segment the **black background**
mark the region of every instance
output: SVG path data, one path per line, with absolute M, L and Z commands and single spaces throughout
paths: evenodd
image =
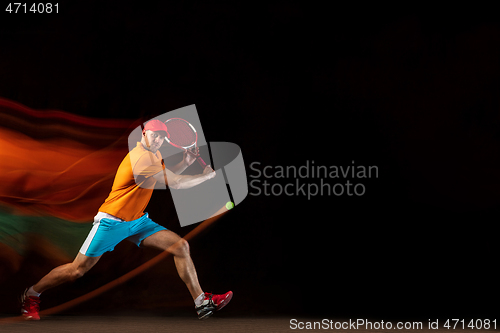
M 274 1 L 264 4 L 139 2 L 59 1 L 59 14 L 1 13 L 0 95 L 35 109 L 55 109 L 96 118 L 134 119 L 151 117 L 195 103 L 208 141 L 228 141 L 240 145 L 249 178 L 257 174 L 248 167 L 253 161 L 265 166 L 302 166 L 308 161 L 320 166 L 376 165 L 380 177 L 360 181 L 367 187 L 364 196 L 266 196 L 251 195 L 215 225 L 191 242 L 191 250 L 203 288 L 214 292 L 235 291 L 235 296 L 227 313 L 242 315 L 270 314 L 283 315 L 434 318 L 447 316 L 478 318 L 494 317 L 498 309 L 496 226 L 499 194 L 499 130 L 500 26 L 492 8 L 366 6 L 360 3 L 351 7 Z M 78 312 L 93 311 L 106 314 L 119 309 L 161 309 L 182 300 L 191 307 L 189 297 L 169 260 L 161 268 L 156 268 L 103 295 L 74 309 Z M 81 280 L 46 293 L 45 307 L 69 300 L 121 275 L 156 253 L 122 244 Z M 165 207 L 169 194 L 156 193 L 147 209 L 156 221 L 183 235 L 194 227 L 179 228 L 174 212 Z M 294 179 L 268 180 L 285 184 Z M 29 260 L 22 269 L 29 275 Z

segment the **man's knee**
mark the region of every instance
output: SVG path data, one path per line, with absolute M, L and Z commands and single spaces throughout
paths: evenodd
M 180 240 L 176 242 L 175 247 L 174 255 L 178 255 L 183 257 L 188 256 L 189 256 L 189 244 L 185 239 L 181 238 Z
M 68 274 L 70 279 L 73 280 L 74 280 L 78 279 L 82 277 L 87 273 L 90 268 L 84 267 L 86 266 L 76 265 L 71 265 Z
M 82 277 L 86 272 L 87 271 L 81 268 L 74 268 L 76 269 L 71 270 L 70 274 L 70 278 L 71 280 L 75 280 Z

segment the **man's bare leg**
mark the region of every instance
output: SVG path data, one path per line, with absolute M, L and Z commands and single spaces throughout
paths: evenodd
M 37 292 L 37 293 L 41 293 L 48 289 L 55 287 L 63 283 L 73 281 L 82 276 L 87 272 L 97 263 L 101 256 L 95 257 L 90 257 L 86 256 L 79 252 L 73 262 L 63 265 L 59 266 L 55 268 L 46 275 L 37 283 L 33 286 L 33 290 Z
M 188 242 L 170 230 L 161 230 L 143 240 L 142 244 L 145 246 L 152 247 L 164 251 L 166 250 L 174 255 L 174 260 L 178 273 L 180 277 L 186 285 L 193 299 L 196 299 L 203 291 L 199 283 L 195 267 L 190 255 Z
M 36 284 L 26 290 L 22 297 L 22 303 L 21 312 L 23 317 L 27 320 L 40 320 L 39 312 L 40 298 L 39 299 L 40 294 L 46 290 L 54 287 L 66 282 L 72 281 L 82 276 L 96 264 L 101 257 L 88 257 L 78 252 L 78 254 L 72 263 L 62 265 L 55 268 L 46 275 Z

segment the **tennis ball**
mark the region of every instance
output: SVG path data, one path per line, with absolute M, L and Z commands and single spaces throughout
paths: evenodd
M 233 208 L 234 207 L 234 203 L 233 203 L 230 201 L 226 203 L 226 208 L 229 210 Z

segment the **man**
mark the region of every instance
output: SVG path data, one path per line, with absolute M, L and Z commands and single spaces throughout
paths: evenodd
M 124 158 L 117 171 L 111 192 L 95 216 L 92 229 L 73 262 L 55 268 L 35 284 L 26 290 L 22 297 L 22 315 L 29 320 L 39 320 L 39 306 L 41 293 L 60 284 L 80 278 L 94 266 L 105 252 L 112 251 L 117 244 L 126 238 L 140 246 L 146 246 L 168 251 L 174 256 L 174 261 L 179 275 L 186 285 L 194 300 L 199 319 L 205 319 L 229 303 L 232 297 L 231 291 L 221 295 L 204 293 L 199 283 L 194 265 L 191 259 L 187 241 L 171 231 L 153 222 L 144 211 L 150 200 L 155 184 L 159 182 L 175 189 L 184 189 L 189 188 L 215 177 L 215 171 L 208 165 L 200 175 L 180 175 L 187 167 L 193 163 L 196 157 L 185 152 L 183 160 L 169 170 L 164 167 L 159 149 L 168 133 L 166 124 L 158 120 L 151 120 L 144 127 L 141 140 Z

